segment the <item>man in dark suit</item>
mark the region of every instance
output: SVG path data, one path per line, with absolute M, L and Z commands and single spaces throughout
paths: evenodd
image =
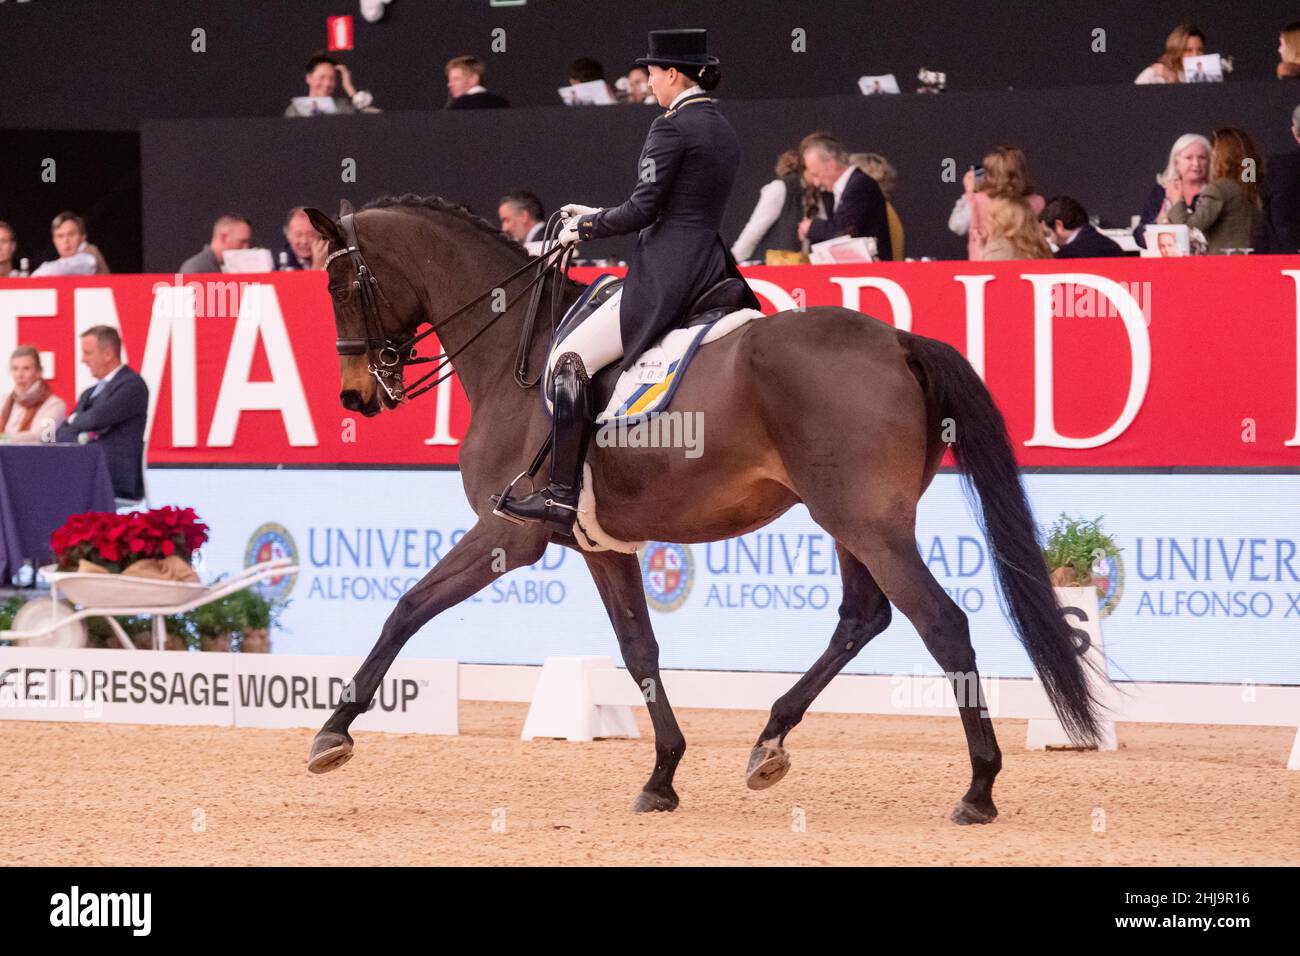
M 82 393 L 73 412 L 56 432 L 56 442 L 78 442 L 83 434 L 102 443 L 106 455 L 115 496 L 124 499 L 138 500 L 144 497 L 142 461 L 149 396 L 148 386 L 136 372 L 121 362 L 121 340 L 116 328 L 100 325 L 87 329 L 81 336 L 82 360 L 99 383 Z
M 1252 247 L 1256 253 L 1295 253 L 1300 250 L 1300 148 L 1270 157 L 1264 168 L 1264 175 L 1259 192 L 1263 213 L 1252 240 Z M 1300 145 L 1300 105 L 1291 114 L 1291 135 Z
M 799 237 L 813 244 L 838 236 L 873 237 L 876 241 L 878 261 L 889 261 L 893 259 L 886 200 L 876 181 L 850 163 L 848 149 L 844 144 L 827 134 L 813 134 L 804 139 L 800 147 L 808 176 L 819 189 L 829 193 L 832 200 L 827 219 L 804 219 L 799 226 Z
M 311 224 L 304 207 L 291 208 L 283 229 L 285 241 L 277 253 L 277 268 L 284 270 L 312 270 L 317 262 L 323 262 L 327 249 L 327 244 Z
M 1090 225 L 1086 211 L 1079 202 L 1069 196 L 1057 196 L 1046 203 L 1039 217 L 1048 238 L 1057 248 L 1054 258 L 1095 258 L 1125 256 L 1124 251 L 1115 241 L 1103 235 Z
M 229 249 L 240 250 L 249 249 L 251 242 L 251 225 L 246 218 L 233 214 L 225 214 L 218 218 L 213 227 L 210 242 L 198 253 L 183 262 L 179 269 L 180 274 L 195 274 L 218 273 L 224 271 L 224 251 Z
M 502 197 L 499 203 L 498 213 L 501 224 L 501 231 L 523 245 L 533 255 L 540 254 L 540 245 L 545 229 L 545 212 L 540 200 L 535 194 L 526 190 L 515 190 Z
M 446 66 L 447 86 L 450 98 L 446 108 L 450 110 L 493 108 L 506 108 L 510 105 L 507 99 L 487 90 L 483 85 L 486 68 L 482 61 L 471 55 L 454 57 Z

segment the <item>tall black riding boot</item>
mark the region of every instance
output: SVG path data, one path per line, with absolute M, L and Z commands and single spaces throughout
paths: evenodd
M 553 533 L 570 534 L 576 515 L 583 466 L 594 425 L 590 379 L 580 356 L 575 351 L 563 354 L 557 362 L 553 377 L 553 438 L 550 482 L 546 488 L 518 499 L 508 498 L 497 503 L 493 514 L 521 523 L 542 521 Z

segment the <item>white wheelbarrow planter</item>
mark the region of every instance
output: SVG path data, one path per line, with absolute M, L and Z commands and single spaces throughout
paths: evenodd
M 83 647 L 86 643 L 85 618 L 105 617 L 124 649 L 136 649 L 114 616 L 151 615 L 153 620 L 153 649 L 162 650 L 166 641 L 165 619 L 167 615 L 184 613 L 249 587 L 262 580 L 295 573 L 300 569 L 289 559 L 278 559 L 257 564 L 230 578 L 211 586 L 190 582 L 178 582 L 100 573 L 59 572 L 53 564 L 40 570 L 51 585 L 50 595 L 29 601 L 15 614 L 11 630 L 0 631 L 0 640 L 18 641 L 30 646 L 65 647 Z

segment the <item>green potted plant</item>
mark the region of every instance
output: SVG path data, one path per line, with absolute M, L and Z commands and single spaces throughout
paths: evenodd
M 270 632 L 278 624 L 284 605 L 267 599 L 253 588 L 247 588 L 197 608 L 186 616 L 198 647 L 205 651 L 239 651 L 247 653 L 265 653 L 270 651 Z
M 1118 704 L 1106 677 L 1108 670 L 1102 635 L 1099 588 L 1093 578 L 1106 572 L 1105 560 L 1117 556 L 1121 550 L 1101 526 L 1102 517 L 1092 519 L 1072 518 L 1063 512 L 1048 531 L 1043 552 L 1058 603 L 1070 624 L 1078 651 L 1087 665 L 1085 672 L 1095 699 L 1103 703 L 1105 711 L 1101 724 L 1102 734 L 1098 749 L 1115 750 L 1118 744 L 1112 712 Z M 1057 719 L 1053 717 L 1030 717 L 1027 729 L 1026 745 L 1028 749 L 1075 749 L 1075 745 Z
M 1044 550 L 1044 555 L 1053 585 L 1057 587 L 1087 587 L 1093 584 L 1094 569 L 1106 558 L 1118 555 L 1120 551 L 1113 538 L 1101 529 L 1101 517 L 1092 520 L 1074 519 L 1063 513 L 1050 528 Z
M 153 649 L 152 617 L 148 615 L 134 616 L 116 616 L 116 620 L 137 648 L 149 650 Z M 86 618 L 87 647 L 95 648 L 118 649 L 122 647 L 106 617 L 96 617 Z M 168 616 L 166 626 L 167 635 L 164 650 L 188 650 L 189 644 L 181 616 Z
M 228 597 L 223 599 L 205 604 L 193 610 L 187 616 L 196 644 L 201 651 L 216 651 L 227 652 L 232 649 L 233 636 L 240 623 L 237 616 L 231 613 Z
M 234 610 L 238 614 L 241 626 L 238 632 L 237 650 L 246 653 L 269 653 L 271 648 L 271 633 L 278 625 L 286 604 L 269 600 L 253 587 L 235 593 L 228 598 L 234 605 Z
M 0 602 L 0 631 L 11 629 L 14 616 L 25 602 L 20 597 L 11 597 Z M 12 642 L 6 641 L 0 641 L 0 646 L 9 646 Z

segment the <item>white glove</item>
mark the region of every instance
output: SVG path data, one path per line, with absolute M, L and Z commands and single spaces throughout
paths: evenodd
M 596 213 L 602 210 L 599 208 L 576 204 L 569 204 L 561 207 L 561 212 L 564 219 L 573 219 Z
M 578 226 L 579 219 L 575 216 L 566 220 L 556 239 L 560 245 L 565 246 L 574 244 L 579 241 Z

